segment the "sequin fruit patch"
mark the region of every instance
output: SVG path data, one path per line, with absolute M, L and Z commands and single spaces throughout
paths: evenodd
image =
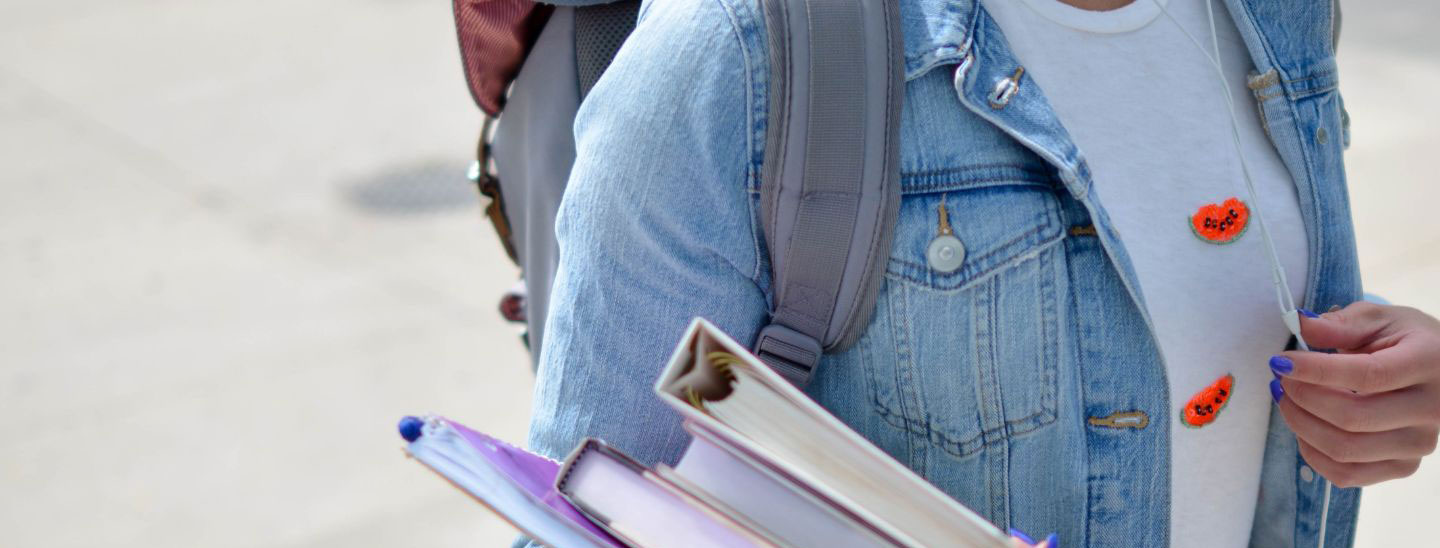
M 1233 392 L 1234 379 L 1232 375 L 1227 374 L 1193 396 L 1181 410 L 1180 419 L 1181 423 L 1188 427 L 1200 428 L 1211 424 L 1228 402 Z
M 1250 214 L 1248 205 L 1240 199 L 1232 197 L 1219 204 L 1208 204 L 1201 207 L 1189 219 L 1190 228 L 1195 236 L 1205 242 L 1220 245 L 1234 242 L 1247 230 Z

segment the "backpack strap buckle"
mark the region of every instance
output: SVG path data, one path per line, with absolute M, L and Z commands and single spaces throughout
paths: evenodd
M 803 388 L 807 384 L 818 365 L 822 354 L 822 347 L 819 340 L 778 323 L 771 323 L 760 331 L 754 346 L 755 355 L 793 385 Z

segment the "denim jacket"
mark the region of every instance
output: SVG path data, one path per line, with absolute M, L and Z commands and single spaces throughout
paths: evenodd
M 1185 502 L 1170 500 L 1170 433 L 1175 426 L 1164 369 L 1127 253 L 1094 193 L 1090 169 L 1038 87 L 1024 75 L 1008 100 L 994 94 L 1018 69 L 1000 29 L 975 0 L 901 0 L 907 83 L 901 131 L 902 201 L 890 260 L 871 324 L 855 345 L 824 358 L 807 393 L 892 456 L 1002 528 L 1057 533 L 1065 546 L 1165 546 L 1171 509 L 1183 511 Z M 766 34 L 756 0 L 660 0 L 647 2 L 635 32 L 582 106 L 576 120 L 577 158 L 556 224 L 561 255 L 538 372 L 530 445 L 551 456 L 561 456 L 583 436 L 602 437 L 645 462 L 674 462 L 686 443 L 677 418 L 652 395 L 650 386 L 690 318 L 702 315 L 744 343 L 766 323 L 772 295 L 767 254 L 757 215 L 768 106 Z M 1360 299 L 1361 291 L 1342 157 L 1347 131 L 1334 62 L 1333 7 L 1330 0 L 1225 0 L 1254 61 L 1250 100 L 1295 182 L 1308 238 L 1309 274 L 1305 303 L 1320 310 Z M 1272 411 L 1251 545 L 1315 547 L 1325 483 L 1299 457 L 1295 436 Z M 943 195 L 966 254 L 960 269 L 942 273 L 929 267 L 924 252 L 937 230 L 936 209 Z M 1359 490 L 1335 488 L 1329 508 L 1327 546 L 1349 546 L 1353 540 Z M 1112 418 L 1137 413 L 1148 420 L 1115 422 Z

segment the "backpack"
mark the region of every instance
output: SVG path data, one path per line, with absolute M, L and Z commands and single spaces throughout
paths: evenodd
M 860 0 L 762 0 L 770 52 L 770 119 L 787 121 L 768 124 L 761 187 L 761 222 L 772 267 L 774 310 L 753 345 L 756 355 L 793 384 L 805 386 L 825 352 L 842 350 L 858 339 L 869 323 L 889 253 L 899 202 L 899 119 L 904 90 L 903 52 L 897 3 Z M 603 73 L 633 28 L 641 2 L 633 0 L 570 8 L 548 6 L 528 0 L 453 0 L 462 60 L 471 94 L 485 116 L 471 178 L 488 201 L 485 211 L 510 256 L 522 269 L 528 341 L 532 349 L 541 344 L 550 287 L 558 260 L 553 224 L 575 154 L 572 128 L 576 107 Z

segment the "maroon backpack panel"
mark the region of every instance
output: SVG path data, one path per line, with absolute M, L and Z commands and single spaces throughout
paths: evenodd
M 503 107 L 505 91 L 515 77 L 526 56 L 553 9 L 530 0 L 454 0 L 453 4 L 462 61 L 468 85 L 475 103 L 489 116 L 497 116 Z

